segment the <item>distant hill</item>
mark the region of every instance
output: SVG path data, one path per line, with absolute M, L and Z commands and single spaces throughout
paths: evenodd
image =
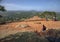
M 36 15 L 37 14 L 43 12 L 41 11 L 42 12 L 38 11 L 31 10 L 33 11 L 12 11 L 0 12 L 0 16 L 1 15 L 6 18 L 10 18 L 14 19 L 19 18 L 19 19 L 24 18 L 29 18 Z M 60 12 L 55 12 L 57 13 L 56 16 L 57 14 L 57 19 L 60 20 Z

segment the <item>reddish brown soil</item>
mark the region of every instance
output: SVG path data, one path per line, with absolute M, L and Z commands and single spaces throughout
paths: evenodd
M 30 31 L 35 31 L 39 32 L 42 31 L 43 26 L 44 24 L 47 28 L 48 29 L 52 29 L 50 28 L 55 29 L 60 29 L 60 21 L 31 21 L 27 22 L 16 22 L 3 25 L 0 25 L 0 38 L 2 38 L 11 34 L 17 33 L 17 32 Z M 19 26 L 24 24 L 30 26 L 25 28 L 23 28 Z

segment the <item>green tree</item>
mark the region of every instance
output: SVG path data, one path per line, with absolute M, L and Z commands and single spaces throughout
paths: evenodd
M 52 20 L 53 18 L 56 22 L 57 19 L 55 18 L 57 17 L 55 12 L 52 12 L 51 14 L 52 16 Z
M 1 14 L 0 17 L 0 24 L 5 24 L 5 20 Z M 2 0 L 0 0 L 0 11 L 6 11 L 4 6 L 1 5 Z
M 0 5 L 0 11 L 6 11 L 4 7 L 5 6 Z M 2 1 L 3 0 L 0 0 L 0 4 Z
M 1 18 L 3 16 L 1 15 L 0 15 Z
M 0 11 L 5 11 L 5 10 L 4 6 L 1 6 L 0 4 Z
M 53 12 L 46 11 L 42 13 L 41 16 L 44 16 L 46 19 L 47 21 L 48 19 L 49 18 L 56 21 L 56 14 L 57 13 Z

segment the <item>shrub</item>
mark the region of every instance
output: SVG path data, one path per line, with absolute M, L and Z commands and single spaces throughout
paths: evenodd
M 48 40 L 39 36 L 35 33 L 33 32 L 22 32 L 20 33 L 16 33 L 15 35 L 11 35 L 3 39 L 1 42 L 3 41 L 4 42 L 48 42 Z
M 46 38 L 51 42 L 59 42 L 60 40 L 60 36 L 59 38 L 60 32 L 60 30 L 54 29 L 50 29 L 46 31 L 47 33 L 47 37 Z

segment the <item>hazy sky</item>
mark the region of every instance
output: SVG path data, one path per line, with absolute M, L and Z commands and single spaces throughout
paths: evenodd
M 32 10 L 45 11 L 60 11 L 60 0 L 3 0 L 1 4 L 4 5 L 7 10 Z

